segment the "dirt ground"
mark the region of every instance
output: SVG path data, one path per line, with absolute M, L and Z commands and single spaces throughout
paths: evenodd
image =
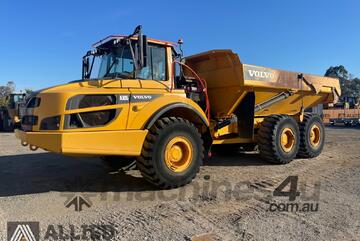
M 106 228 L 116 231 L 112 240 L 303 240 L 360 240 L 360 129 L 352 128 L 333 127 L 326 130 L 326 146 L 321 156 L 313 159 L 297 159 L 287 165 L 274 165 L 266 163 L 255 153 L 239 153 L 235 155 L 216 155 L 205 163 L 197 177 L 192 184 L 175 190 L 159 191 L 142 179 L 137 170 L 126 172 L 114 172 L 97 158 L 73 158 L 40 151 L 32 152 L 21 146 L 12 133 L 0 133 L 0 240 L 7 240 L 7 221 L 31 221 L 40 222 L 40 240 L 50 237 L 60 240 L 72 240 L 81 239 L 82 225 L 93 227 L 95 239 L 100 239 L 107 233 Z M 274 196 L 273 192 L 288 176 L 296 183 L 299 194 L 292 202 L 287 196 Z M 89 205 L 81 205 L 82 210 L 75 211 L 75 205 L 65 205 L 75 197 L 85 199 Z M 294 204 L 299 206 L 310 205 L 313 209 L 293 210 Z M 48 232 L 51 225 L 53 233 Z

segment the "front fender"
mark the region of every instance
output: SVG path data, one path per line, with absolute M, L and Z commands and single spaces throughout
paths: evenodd
M 185 97 L 169 94 L 171 95 L 163 95 L 159 97 L 152 101 L 145 103 L 139 107 L 139 103 L 130 103 L 129 117 L 128 122 L 127 129 L 145 129 L 150 128 L 153 123 L 166 112 L 174 108 L 182 107 L 183 108 L 187 108 L 193 111 L 203 121 L 206 126 L 209 126 L 209 123 L 207 119 L 206 115 L 202 109 L 193 101 Z

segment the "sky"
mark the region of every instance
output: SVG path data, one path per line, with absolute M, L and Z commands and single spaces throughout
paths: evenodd
M 105 0 L 101 1 L 83 0 L 2 0 L 0 4 L 0 85 L 4 85 L 7 81 L 14 80 L 18 90 L 26 88 L 37 89 L 67 82 L 81 78 L 81 57 L 90 49 L 92 44 L 111 34 L 130 34 L 137 25 L 142 24 L 144 33 L 150 37 L 175 42 L 180 38 L 184 39 L 183 47 L 185 56 L 213 49 L 230 49 L 239 54 L 241 61 L 245 63 L 293 71 L 323 75 L 328 67 L 343 64 L 354 76 L 360 76 L 360 1 L 354 0 L 237 0 L 210 1 L 212 0 L 152 1 Z

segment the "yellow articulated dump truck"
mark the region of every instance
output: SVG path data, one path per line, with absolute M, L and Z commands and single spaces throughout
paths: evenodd
M 97 156 L 114 163 L 125 165 L 129 157 L 136 160 L 137 167 L 145 179 L 161 188 L 175 188 L 189 183 L 196 175 L 204 159 L 209 156 L 211 147 L 221 150 L 243 147 L 247 149 L 257 146 L 262 158 L 273 163 L 282 164 L 288 163 L 296 157 L 311 158 L 318 156 L 323 149 L 325 136 L 323 123 L 319 116 L 303 112 L 307 108 L 322 103 L 335 102 L 340 94 L 339 80 L 260 67 L 241 63 L 238 55 L 229 50 L 214 50 L 183 58 L 181 48 L 181 41 L 177 44 L 151 39 L 142 34 L 140 25 L 130 36 L 110 36 L 93 45 L 93 49 L 83 57 L 82 79 L 80 80 L 34 92 L 26 104 L 25 114 L 22 118 L 22 128 L 15 133 L 24 145 L 30 145 L 31 149 L 41 148 L 48 151 L 77 156 Z M 98 74 L 94 78 L 93 68 L 98 65 Z

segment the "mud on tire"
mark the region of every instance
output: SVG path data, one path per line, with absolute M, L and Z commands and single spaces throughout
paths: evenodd
M 261 156 L 266 160 L 272 163 L 281 164 L 289 163 L 291 161 L 296 157 L 299 147 L 300 138 L 299 135 L 299 129 L 296 121 L 292 117 L 285 115 L 271 115 L 264 119 L 258 132 L 258 146 Z
M 158 120 L 149 130 L 149 132 L 145 140 L 141 154 L 136 163 L 138 168 L 145 179 L 158 187 L 166 189 L 179 187 L 191 182 L 198 172 L 204 158 L 204 151 L 203 142 L 200 134 L 195 126 L 186 119 L 175 117 L 166 117 Z M 179 143 L 179 145 L 185 145 L 189 153 L 183 153 L 179 155 L 181 159 L 185 155 L 191 155 L 190 161 L 185 168 L 179 169 L 169 167 L 169 158 L 168 158 L 169 145 L 175 141 L 175 146 L 177 139 L 186 143 Z

